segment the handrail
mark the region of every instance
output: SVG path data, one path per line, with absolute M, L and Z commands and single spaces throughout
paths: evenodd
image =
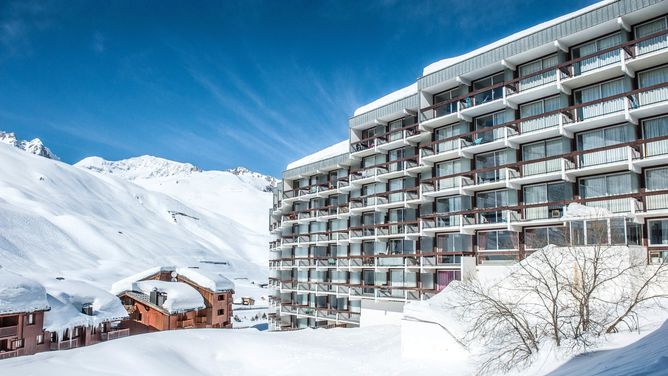
M 381 139 L 391 134 L 397 133 L 398 132 L 402 132 L 406 130 L 413 129 L 417 129 L 418 127 L 418 123 L 416 123 L 397 129 L 380 134 L 365 138 L 359 140 L 353 143 L 352 142 L 350 146 L 359 144 L 377 139 Z
M 478 208 L 455 212 L 441 213 L 434 213 L 422 216 L 421 219 L 428 218 L 449 217 L 454 216 L 476 214 L 489 212 L 510 211 L 518 211 L 529 208 L 549 206 L 563 206 L 572 203 L 582 203 L 615 200 L 629 198 L 642 199 L 647 196 L 659 195 L 664 194 L 668 194 L 668 189 L 666 190 L 647 191 L 641 188 L 639 192 L 626 194 L 605 196 L 586 198 L 574 198 L 569 200 L 565 200 L 530 204 L 521 204 L 509 206 L 503 206 L 491 208 Z
M 418 157 L 419 156 L 415 155 L 413 156 L 407 157 L 396 160 L 388 161 L 378 164 L 366 167 L 362 167 L 357 169 L 354 169 L 350 171 L 350 175 L 352 175 L 356 173 L 361 171 L 365 171 L 370 169 L 382 167 L 390 165 L 396 163 L 400 163 L 406 161 L 418 161 Z

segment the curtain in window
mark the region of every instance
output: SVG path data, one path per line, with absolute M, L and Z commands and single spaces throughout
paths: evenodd
M 668 67 L 656 69 L 639 74 L 639 84 L 640 88 L 644 88 L 668 82 Z M 639 101 L 638 105 L 642 106 L 663 101 L 668 100 L 668 87 L 663 87 L 639 93 L 638 99 Z
M 547 202 L 547 190 L 546 185 L 538 185 L 536 186 L 528 186 L 524 188 L 524 199 L 527 204 L 530 204 Z
M 659 169 L 647 170 L 646 175 L 646 182 L 647 190 L 659 190 L 668 189 L 668 168 L 663 168 Z
M 668 47 L 668 35 L 663 35 L 639 42 L 636 47 L 636 54 L 639 55 L 651 52 Z M 646 36 L 662 31 L 666 29 L 666 18 L 662 18 L 639 26 L 635 29 L 636 38 L 640 38 Z
M 581 180 L 581 193 L 584 198 L 600 197 L 606 195 L 606 181 L 605 177 L 596 177 L 594 178 L 589 178 Z
M 650 120 L 643 121 L 643 132 L 645 138 L 651 138 L 663 136 L 668 135 L 668 117 L 663 117 L 659 118 L 655 118 Z
M 530 160 L 537 159 L 545 157 L 545 142 L 538 142 L 540 143 L 529 144 L 523 146 L 523 160 Z

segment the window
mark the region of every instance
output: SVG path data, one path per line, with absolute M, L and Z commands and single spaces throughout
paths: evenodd
M 630 173 L 625 173 L 621 174 L 591 177 L 579 179 L 580 193 L 583 198 L 589 198 L 625 194 L 634 192 L 636 185 Z
M 225 314 L 225 310 L 223 309 L 218 309 L 217 311 L 217 315 L 219 316 L 223 316 Z
M 576 104 L 581 104 L 616 95 L 624 92 L 625 88 L 624 81 L 620 79 L 613 80 L 574 91 Z M 577 113 L 579 119 L 587 119 L 624 110 L 624 98 L 617 98 L 606 101 L 583 106 L 578 108 Z
M 651 52 L 668 47 L 668 35 L 665 34 L 639 42 L 636 47 L 636 54 L 639 55 Z M 640 38 L 666 30 L 666 17 L 661 17 L 661 18 L 636 26 L 635 31 L 635 38 Z
M 476 169 L 481 169 L 500 166 L 504 165 L 510 162 L 508 158 L 508 152 L 505 150 L 476 155 L 475 160 Z M 480 184 L 498 181 L 505 178 L 505 169 L 496 169 L 489 171 L 476 173 L 477 184 Z
M 460 252 L 470 252 L 472 249 L 472 243 L 473 237 L 469 235 L 453 233 L 454 234 L 441 234 L 437 236 L 437 252 L 459 253 Z
M 27 315 L 27 324 L 29 325 L 33 325 L 35 323 L 34 320 L 34 314 L 31 313 Z
M 668 167 L 661 168 L 651 169 L 645 171 L 646 183 L 646 187 L 648 191 L 659 190 L 663 190 L 668 188 Z
M 524 77 L 528 75 L 557 65 L 557 55 L 552 55 L 535 61 L 519 66 L 519 78 Z M 524 79 L 519 82 L 519 90 L 525 90 L 545 84 L 556 80 L 556 69 Z
M 572 54 L 573 58 L 585 57 L 605 49 L 613 47 L 622 43 L 622 37 L 621 33 L 617 33 L 589 42 L 583 44 L 572 49 Z M 574 74 L 578 75 L 588 71 L 620 61 L 620 52 L 617 50 L 613 50 L 608 52 L 584 59 L 574 64 Z
M 18 349 L 23 348 L 24 344 L 24 343 L 23 339 L 18 339 L 14 341 L 13 342 L 13 349 Z
M 482 251 L 516 250 L 518 243 L 518 234 L 515 232 L 505 231 L 490 231 L 478 232 L 478 249 Z
M 477 207 L 480 208 L 496 208 L 509 206 L 509 194 L 508 190 L 497 190 L 499 191 L 494 191 L 478 193 L 476 197 Z M 483 212 L 479 213 L 479 219 L 480 223 L 497 223 L 505 220 L 505 211 L 501 210 L 497 211 Z
M 654 246 L 660 245 L 663 246 L 668 245 L 668 219 L 663 219 L 659 220 L 649 220 L 648 223 L 649 241 L 649 245 Z
M 457 90 L 456 88 L 434 95 L 433 98 L 433 104 L 436 105 L 449 101 L 457 97 Z M 457 108 L 456 102 L 451 102 L 437 108 L 435 115 L 437 117 L 456 112 Z
M 567 200 L 572 198 L 571 185 L 563 182 L 556 182 L 554 183 L 547 183 L 528 186 L 524 186 L 524 200 L 526 204 L 553 203 Z M 557 218 L 563 216 L 563 204 L 550 205 L 525 208 L 525 219 L 530 220 L 534 219 Z
M 467 98 L 467 102 L 465 103 L 465 107 L 468 107 L 472 105 L 477 105 L 502 98 L 503 91 L 501 86 L 495 88 L 481 92 L 473 97 L 473 104 L 470 103 L 470 98 Z M 477 80 L 472 83 L 472 90 L 476 91 L 487 88 L 491 86 L 499 84 L 504 81 L 504 76 L 503 71 L 494 75 L 481 79 Z
M 539 159 L 552 156 L 563 154 L 565 150 L 564 146 L 564 142 L 560 137 L 555 139 L 547 140 L 534 143 L 528 144 L 522 146 L 522 150 L 523 160 L 530 160 Z
M 225 294 L 222 294 L 218 295 L 218 301 L 224 301 L 225 299 Z
M 561 108 L 561 100 L 559 96 L 552 97 L 521 105 L 520 108 L 520 118 L 527 118 L 541 115 L 545 113 L 551 112 Z M 521 130 L 523 133 L 547 128 L 558 125 L 560 114 L 557 113 L 545 116 L 520 122 Z
M 563 226 L 554 226 L 552 227 L 528 228 L 524 230 L 526 248 L 530 250 L 537 249 L 541 249 L 550 244 L 558 246 L 566 246 L 569 244 L 567 227 Z
M 44 343 L 44 335 L 42 334 L 36 336 L 36 344 L 38 344 L 39 345 Z
M 474 119 L 475 131 L 485 130 L 483 129 L 488 128 L 503 124 L 507 121 L 505 111 L 499 111 L 499 112 Z M 504 133 L 504 128 L 495 128 L 497 129 L 477 133 L 474 140 L 471 140 L 476 144 L 490 142 L 503 137 Z

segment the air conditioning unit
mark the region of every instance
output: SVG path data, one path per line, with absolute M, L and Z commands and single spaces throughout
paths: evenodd
M 561 217 L 561 210 L 559 209 L 552 209 L 551 212 L 551 217 L 553 218 L 557 218 Z

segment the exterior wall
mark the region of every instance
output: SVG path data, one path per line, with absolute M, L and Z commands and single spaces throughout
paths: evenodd
M 548 244 L 590 244 L 594 221 L 562 218 L 570 203 L 608 211 L 604 221 L 610 229 L 604 242 L 628 245 L 635 256 L 639 244 L 646 259 L 668 258 L 668 230 L 648 229 L 650 221 L 668 218 L 668 182 L 657 178 L 652 182 L 646 175 L 656 168 L 668 169 L 668 124 L 647 136 L 644 123 L 668 114 L 668 74 L 652 76 L 644 72 L 668 66 L 668 3 L 617 1 L 418 79 L 418 95 L 398 100 L 349 119 L 351 152 L 337 157 L 337 163 L 322 161 L 286 172 L 274 198 L 268 226 L 277 239 L 270 243 L 271 328 L 280 329 L 360 324 L 365 318 L 365 303 L 429 299 L 454 279 L 493 278 L 495 270 L 517 261 Z M 637 35 L 638 27 L 651 20 L 661 20 L 662 30 Z M 667 233 L 652 245 L 649 239 L 659 231 Z
M 0 351 L 0 359 L 25 355 L 30 355 L 49 350 L 49 333 L 44 331 L 43 327 L 44 315 L 44 311 L 37 311 L 32 313 L 33 317 L 33 324 L 29 324 L 28 317 L 31 313 L 25 313 L 6 315 L 0 315 L 0 318 L 10 318 L 17 321 L 17 325 L 6 326 L 0 329 L 0 347 L 7 351 Z M 23 345 L 17 348 L 14 343 L 18 340 L 23 340 Z M 42 342 L 38 343 L 38 336 L 41 336 Z

